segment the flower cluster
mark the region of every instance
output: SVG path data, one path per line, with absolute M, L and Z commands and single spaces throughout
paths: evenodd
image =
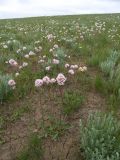
M 37 88 L 42 86 L 44 84 L 48 85 L 49 84 L 53 84 L 57 82 L 58 85 L 64 85 L 65 81 L 66 83 L 67 78 L 61 73 L 59 73 L 57 77 L 58 78 L 51 78 L 51 79 L 47 76 L 43 77 L 43 79 L 36 79 L 35 82 L 35 87 L 37 87 Z
M 82 72 L 83 72 L 87 71 L 87 67 L 85 66 L 81 67 L 80 66 L 78 70 Z
M 15 67 L 19 65 L 18 64 L 14 59 L 10 59 L 9 62 L 10 65 Z
M 12 79 L 8 81 L 8 85 L 13 89 L 15 89 L 16 85 L 16 82 Z

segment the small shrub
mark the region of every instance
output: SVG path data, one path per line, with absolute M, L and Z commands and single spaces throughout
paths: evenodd
M 83 102 L 83 98 L 84 100 L 83 96 L 81 96 L 79 92 L 69 91 L 68 91 L 64 93 L 63 102 L 63 110 L 64 114 L 67 114 L 68 115 L 72 113 L 78 109 L 79 109 L 79 108 Z
M 42 148 L 42 143 L 41 138 L 40 138 L 36 135 L 32 135 L 32 137 L 30 139 L 27 149 L 23 150 L 17 158 L 19 160 L 42 160 L 43 151 Z
M 56 54 L 58 59 L 59 59 L 61 65 L 63 65 L 65 62 L 65 54 L 63 49 L 61 47 L 60 49 L 56 49 L 58 50 L 54 53 Z
M 100 65 L 101 69 L 106 75 L 110 76 L 111 72 L 113 72 L 113 70 L 117 62 L 120 57 L 120 54 L 119 53 L 115 51 L 116 52 L 112 52 L 109 57 L 108 57 L 106 61 L 102 62 Z
M 84 153 L 86 160 L 119 160 L 120 158 L 120 123 L 115 119 L 111 113 L 107 114 L 103 114 L 98 112 L 95 113 L 90 115 L 87 122 L 86 126 L 83 125 L 82 121 L 80 121 L 80 126 L 81 144 L 82 148 L 84 151 Z

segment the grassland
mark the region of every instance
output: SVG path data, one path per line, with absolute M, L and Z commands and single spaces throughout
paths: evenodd
M 22 19 L 0 20 L 0 107 L 0 160 L 87 160 L 120 160 L 120 139 L 119 135 L 120 129 L 119 117 L 120 95 L 120 14 L 108 14 L 104 15 L 87 15 L 44 17 L 26 18 Z

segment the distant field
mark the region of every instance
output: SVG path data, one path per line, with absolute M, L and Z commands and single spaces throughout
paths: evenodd
M 120 14 L 108 14 L 104 15 L 84 15 L 68 16 L 42 17 L 0 20 L 0 160 L 120 160 L 120 124 L 119 120 L 120 110 L 119 111 L 120 103 Z

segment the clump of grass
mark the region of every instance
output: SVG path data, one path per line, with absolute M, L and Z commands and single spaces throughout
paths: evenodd
M 68 90 L 70 91 L 66 91 L 64 94 L 63 99 L 63 113 L 67 115 L 69 115 L 79 109 L 80 107 L 83 103 L 84 99 L 83 95 L 81 95 L 78 91 L 74 91 Z
M 29 110 L 29 106 L 25 106 L 23 107 L 17 108 L 13 113 L 11 117 L 11 121 L 14 121 L 20 119 L 21 116 L 25 113 L 29 112 L 30 108 Z
M 43 156 L 42 141 L 40 137 L 39 139 L 39 136 L 35 134 L 36 135 L 32 135 L 30 138 L 30 140 L 28 144 L 27 149 L 25 149 L 17 156 L 17 160 L 43 160 Z
M 88 119 L 87 124 L 88 125 L 84 126 L 81 120 L 80 122 L 80 126 L 81 144 L 82 148 L 84 152 L 85 159 L 88 160 L 119 160 L 120 158 L 120 123 L 115 119 L 111 113 L 107 114 L 103 114 L 98 112 L 95 113 L 90 115 Z
M 56 140 L 54 141 L 58 140 L 61 135 L 63 135 L 64 132 L 68 129 L 70 125 L 69 124 L 64 122 L 64 121 L 60 119 L 61 120 L 54 118 L 56 117 L 50 116 L 48 118 L 49 122 L 49 123 L 50 124 L 46 125 L 42 123 L 41 127 L 42 127 L 44 131 L 43 136 L 44 138 L 49 137 L 53 140 Z
M 4 101 L 9 100 L 7 99 L 11 97 L 9 96 L 11 96 L 13 91 L 9 85 L 8 86 L 8 81 L 13 78 L 12 77 L 11 75 L 5 75 L 0 73 L 0 99 L 1 103 Z
M 106 82 L 104 78 L 101 77 L 103 76 L 97 75 L 95 78 L 94 82 L 95 88 L 98 92 L 105 94 L 107 94 L 109 90 L 108 84 Z M 109 81 L 108 83 L 110 84 Z
M 34 82 L 34 73 L 31 72 L 31 68 L 24 68 L 26 69 L 22 70 L 20 76 L 15 80 L 17 80 L 17 84 L 16 93 L 17 94 L 19 98 L 23 98 L 24 97 L 33 90 L 33 85 L 32 85 Z
M 99 64 L 100 58 L 99 54 L 97 55 L 96 53 L 94 56 L 93 54 L 89 60 L 88 59 L 88 64 L 91 66 L 98 66 Z

